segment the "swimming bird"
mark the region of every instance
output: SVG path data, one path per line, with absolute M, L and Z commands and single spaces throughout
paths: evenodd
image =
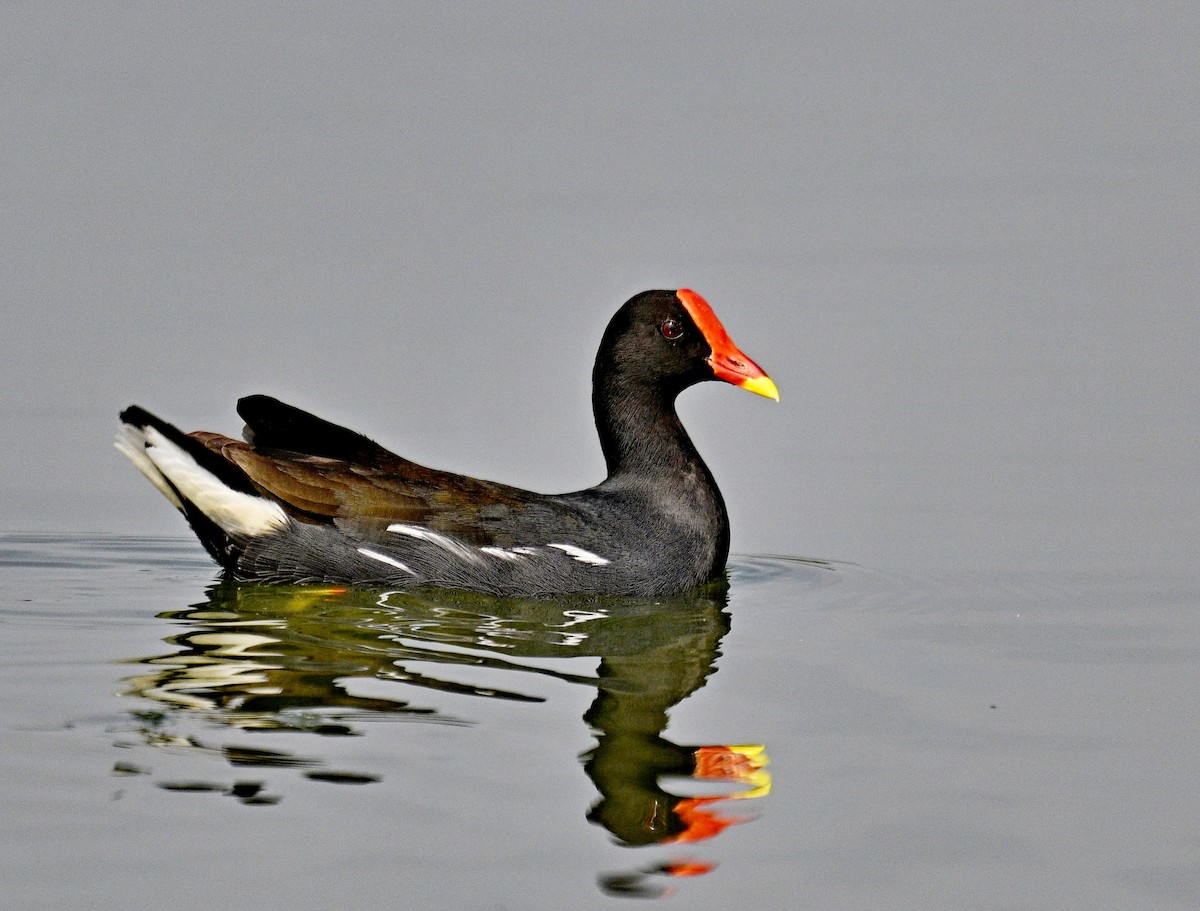
M 681 593 L 722 575 L 729 552 L 729 516 L 719 489 L 676 414 L 675 398 L 688 387 L 707 380 L 721 380 L 778 401 L 776 384 L 735 345 L 708 303 L 695 291 L 646 290 L 619 308 L 604 333 L 593 369 L 593 410 L 608 474 L 598 485 L 580 491 L 549 495 L 422 466 L 395 454 L 364 436 L 264 394 L 241 398 L 236 409 L 246 424 L 242 440 L 204 431 L 186 433 L 136 405 L 123 410 L 116 446 L 188 520 L 198 539 L 231 579 L 269 583 L 344 583 L 404 588 L 434 586 L 511 596 L 567 594 L 653 596 Z

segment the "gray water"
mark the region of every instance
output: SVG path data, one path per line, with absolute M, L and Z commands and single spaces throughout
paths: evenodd
M 1200 902 L 1196 616 L 1200 601 L 1200 269 L 1200 14 L 1191 4 L 1098 2 L 1068 6 L 722 4 L 456 5 L 8 5 L 0 13 L 0 301 L 0 743 L 0 905 L 22 909 L 203 907 L 604 908 L 664 894 L 685 908 L 1195 908 Z M 779 383 L 780 405 L 713 383 L 682 396 L 681 414 L 729 502 L 735 552 L 728 595 L 663 605 L 531 604 L 224 588 L 174 512 L 110 446 L 117 410 L 135 401 L 186 427 L 237 433 L 236 397 L 268 392 L 346 424 L 423 463 L 550 492 L 595 484 L 603 469 L 587 402 L 591 360 L 610 313 L 640 289 L 687 286 L 705 295 L 740 346 Z
M 1195 577 L 1138 574 L 1118 565 L 1095 573 L 897 577 L 847 565 L 773 558 L 735 558 L 728 590 L 671 602 L 513 602 L 467 596 L 221 586 L 195 544 L 177 539 L 6 535 L 0 541 L 3 592 L 3 881 L 7 908 L 206 908 L 223 902 L 256 907 L 611 908 L 630 898 L 677 896 L 680 908 L 793 907 L 846 908 L 1192 908 L 1198 895 L 1194 729 L 1200 642 Z M 708 755 L 708 777 L 697 777 L 697 751 Z

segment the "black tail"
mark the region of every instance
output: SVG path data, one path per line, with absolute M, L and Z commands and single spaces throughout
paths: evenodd
M 257 496 L 261 495 L 243 471 L 236 465 L 168 422 L 161 419 L 137 405 L 131 405 L 121 412 L 119 416 L 122 422 L 140 429 L 152 427 L 185 451 L 203 468 L 233 490 Z
M 207 551 L 226 570 L 234 572 L 246 537 L 262 530 L 263 524 L 272 522 L 271 510 L 277 510 L 239 467 L 195 438 L 138 406 L 131 406 L 119 414 L 124 425 L 116 445 L 154 485 L 180 510 Z M 210 516 L 197 502 L 209 504 Z M 153 430 L 161 439 L 150 436 Z

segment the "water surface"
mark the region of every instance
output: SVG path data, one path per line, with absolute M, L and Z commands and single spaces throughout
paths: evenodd
M 767 557 L 735 558 L 729 587 L 673 601 L 511 601 L 466 595 L 224 585 L 190 540 L 7 535 L 0 539 L 3 717 L 4 882 L 12 908 L 82 907 L 199 908 L 230 901 L 267 907 L 616 908 L 630 898 L 675 897 L 680 908 L 789 907 L 798 893 L 813 907 L 1193 908 L 1199 882 L 1195 667 L 1200 654 L 1194 580 L 1112 570 L 1087 574 L 903 578 L 845 564 Z

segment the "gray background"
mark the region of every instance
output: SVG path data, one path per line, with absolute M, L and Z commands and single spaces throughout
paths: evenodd
M 1032 570 L 1132 563 L 1146 570 L 1194 561 L 1198 533 L 1197 384 L 1200 116 L 1197 71 L 1200 18 L 1193 3 L 1077 4 L 686 5 L 9 4 L 0 15 L 0 191 L 3 195 L 0 529 L 184 533 L 181 521 L 109 446 L 117 409 L 134 400 L 185 426 L 237 432 L 236 396 L 268 391 L 350 425 L 425 463 L 550 491 L 588 485 L 602 473 L 587 399 L 591 360 L 605 321 L 624 299 L 641 288 L 691 286 L 709 298 L 740 345 L 770 371 L 783 392 L 780 406 L 714 384 L 686 395 L 682 411 L 731 503 L 736 551 L 810 554 L 908 571 L 941 567 Z

